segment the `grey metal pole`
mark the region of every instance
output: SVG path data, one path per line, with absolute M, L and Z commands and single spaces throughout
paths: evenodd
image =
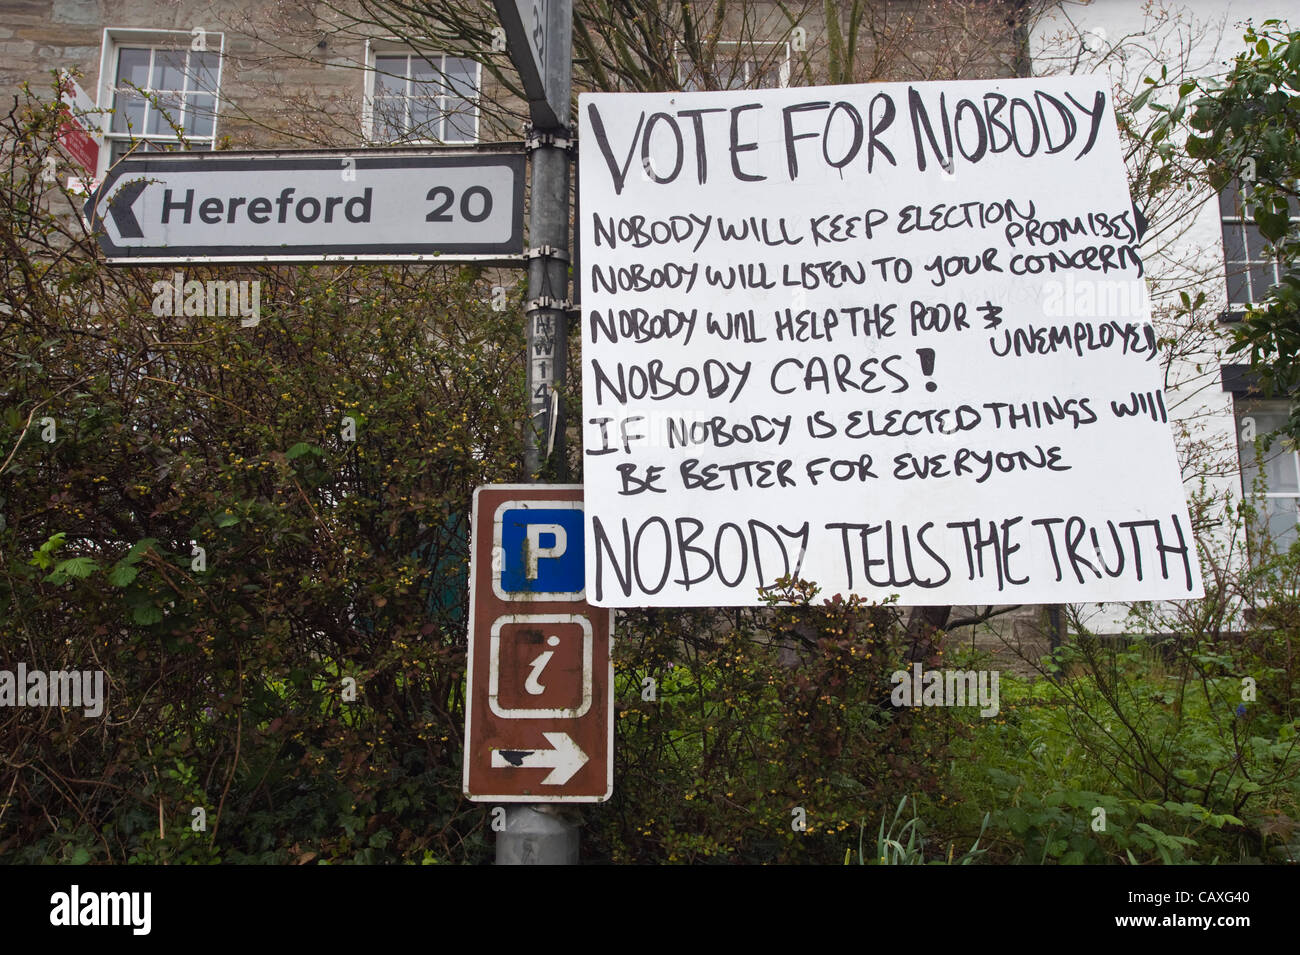
M 507 808 L 505 829 L 496 834 L 496 865 L 579 865 L 579 829 L 575 817 L 577 812 L 563 805 L 541 804 L 522 804 Z
M 528 227 L 528 300 L 525 306 L 527 341 L 527 389 L 533 427 L 526 428 L 525 480 L 537 480 L 545 468 L 550 481 L 565 482 L 568 470 L 565 443 L 566 413 L 562 398 L 567 376 L 570 161 L 574 142 L 567 124 L 570 118 L 567 107 L 560 127 L 534 128 L 528 138 L 531 155 L 531 190 Z M 549 804 L 522 804 L 507 806 L 505 830 L 497 833 L 496 858 L 497 865 L 558 865 L 579 863 L 579 821 L 576 810 Z M 545 81 L 549 99 L 568 105 L 571 96 L 572 0 L 552 0 Z
M 567 126 L 534 130 L 529 137 L 532 163 L 528 237 L 529 251 L 527 319 L 529 405 L 535 427 L 526 430 L 525 470 L 530 481 L 550 462 L 550 477 L 558 482 L 567 479 L 565 444 L 566 411 L 561 396 L 566 384 L 567 366 L 570 165 L 573 142 Z M 548 55 L 546 86 L 556 90 L 555 98 L 567 105 L 571 96 L 572 0 L 550 0 L 560 8 L 552 20 L 556 31 L 546 39 L 554 55 Z M 562 119 L 566 122 L 570 119 L 567 109 Z

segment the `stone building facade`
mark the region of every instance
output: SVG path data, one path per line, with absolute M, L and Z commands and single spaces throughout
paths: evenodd
M 110 164 L 129 150 L 359 148 L 386 144 L 495 142 L 520 139 L 527 112 L 511 87 L 516 81 L 487 0 L 464 0 L 468 30 L 430 19 L 396 24 L 368 21 L 361 11 L 298 0 L 269 5 L 238 0 L 0 0 L 0 92 L 9 100 L 24 82 L 45 97 L 52 94 L 55 71 L 72 71 L 96 109 L 83 119 L 103 138 L 95 170 L 65 169 L 69 176 L 101 178 Z M 722 20 L 709 21 L 713 4 L 695 4 L 706 18 L 691 37 L 677 31 L 681 22 L 668 19 L 643 34 L 630 51 L 612 42 L 624 4 L 605 0 L 583 0 L 591 15 L 576 39 L 575 93 L 585 89 L 689 89 L 1027 75 L 1033 70 L 1030 39 L 1057 2 L 865 2 L 840 4 L 841 22 L 827 23 L 822 3 L 786 6 L 798 16 L 796 24 L 774 3 L 733 4 Z M 969 626 L 953 634 L 953 641 L 1005 649 L 1008 640 L 1030 652 L 1047 645 L 1051 622 L 1046 609 L 1036 607 L 998 616 L 996 628 Z M 676 4 L 645 5 L 644 17 L 671 16 Z M 955 619 L 977 617 L 979 608 L 956 608 Z M 854 8 L 860 10 L 856 39 L 848 33 Z

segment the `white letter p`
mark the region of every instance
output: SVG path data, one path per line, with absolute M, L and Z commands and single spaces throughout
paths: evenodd
M 567 551 L 567 533 L 560 524 L 529 524 L 526 529 L 528 546 L 526 557 L 526 579 L 535 580 L 538 576 L 538 562 L 540 558 L 558 558 Z M 554 546 L 544 548 L 540 546 L 540 539 L 542 534 L 550 534 L 554 536 Z

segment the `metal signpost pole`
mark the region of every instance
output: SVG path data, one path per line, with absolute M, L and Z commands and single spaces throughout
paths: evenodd
M 528 239 L 528 299 L 525 305 L 528 357 L 527 374 L 529 403 L 535 428 L 528 430 L 525 469 L 530 478 L 552 462 L 551 480 L 566 480 L 565 413 L 561 396 L 566 382 L 568 294 L 570 165 L 573 142 L 569 131 L 571 80 L 572 0 L 509 0 L 497 6 L 509 6 L 518 12 L 528 33 L 528 49 L 515 59 L 526 60 L 521 69 L 530 98 L 531 132 L 526 142 L 532 160 Z M 529 76 L 534 67 L 538 76 Z
M 549 479 L 562 482 L 567 476 L 565 444 L 565 409 L 561 400 L 567 373 L 570 160 L 574 144 L 569 130 L 572 44 L 572 0 L 493 0 L 507 34 L 510 56 L 519 70 L 529 99 L 532 129 L 527 142 L 532 164 L 528 232 L 528 296 L 525 308 L 527 343 L 527 388 L 532 427 L 526 428 L 525 474 L 532 481 L 550 464 Z M 507 808 L 506 831 L 498 833 L 497 864 L 570 864 L 577 861 L 578 825 L 546 805 L 520 805 Z
M 565 433 L 565 410 L 561 398 L 567 371 L 568 261 L 568 199 L 570 175 L 568 131 L 537 130 L 529 139 L 532 159 L 529 246 L 528 300 L 526 304 L 529 402 L 535 427 L 528 432 L 525 468 L 531 478 L 550 461 L 552 481 L 566 480 Z

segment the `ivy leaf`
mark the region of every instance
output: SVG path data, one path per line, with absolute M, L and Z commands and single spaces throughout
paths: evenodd
M 114 567 L 108 576 L 109 583 L 116 587 L 124 587 L 131 583 L 138 575 L 138 569 L 131 565 L 123 562 L 119 562 Z
M 132 615 L 133 620 L 137 623 L 143 625 L 148 625 L 156 623 L 163 619 L 163 614 L 159 609 L 151 604 L 145 604 L 135 608 Z
M 1254 218 L 1262 235 L 1271 241 L 1276 242 L 1286 234 L 1289 217 L 1285 208 L 1280 211 L 1267 210 L 1262 207 L 1256 207 Z
M 48 569 L 53 563 L 53 555 L 63 544 L 66 537 L 65 531 L 53 534 L 34 554 L 28 563 L 41 569 Z
M 139 561 L 147 550 L 153 545 L 157 543 L 157 538 L 142 538 L 132 546 L 122 560 L 126 563 L 133 564 Z
M 216 522 L 218 528 L 225 528 L 239 523 L 240 518 L 236 515 L 227 511 L 217 517 Z
M 306 442 L 299 442 L 291 447 L 286 453 L 286 458 L 292 460 L 305 454 L 311 454 L 320 457 L 323 453 L 322 449 Z

